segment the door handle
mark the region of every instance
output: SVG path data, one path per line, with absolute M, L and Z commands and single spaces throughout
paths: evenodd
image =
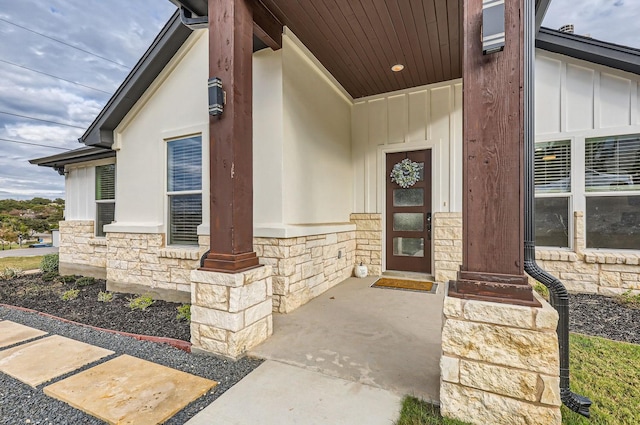
M 426 214 L 427 231 L 428 239 L 429 240 L 431 240 L 432 220 L 432 213 L 430 212 Z

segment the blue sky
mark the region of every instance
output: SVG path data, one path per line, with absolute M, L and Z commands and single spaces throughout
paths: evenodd
M 0 138 L 69 149 L 80 148 L 77 139 L 92 121 L 174 11 L 174 6 L 166 0 L 0 0 L 0 121 Z M 640 39 L 637 30 L 640 19 L 640 0 L 553 0 L 543 26 L 557 28 L 564 24 L 573 23 L 578 34 L 589 34 L 594 38 L 640 48 Z M 0 198 L 26 199 L 36 196 L 53 198 L 64 197 L 64 178 L 51 169 L 30 165 L 27 160 L 62 152 L 56 149 L 20 144 L 0 140 Z M 108 59 L 104 60 L 28 31 L 15 25 L 28 28 Z M 67 124 L 63 126 L 12 116 L 5 113 L 22 115 Z M 30 71 L 15 65 L 33 69 L 90 87 L 84 87 Z

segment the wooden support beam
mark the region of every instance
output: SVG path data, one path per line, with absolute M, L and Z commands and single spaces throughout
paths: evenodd
M 526 305 L 539 305 L 533 294 L 524 271 L 524 179 L 523 172 L 524 138 L 524 99 L 523 0 L 505 0 L 505 46 L 502 52 L 483 55 L 481 42 L 482 0 L 464 1 L 463 22 L 463 94 L 463 264 L 457 280 L 450 282 L 449 295 L 455 297 L 486 300 Z
M 253 249 L 253 180 L 252 141 L 252 66 L 253 8 L 250 0 L 209 0 L 209 76 L 220 78 L 226 95 L 223 115 L 210 117 L 210 251 L 204 261 L 203 270 L 226 272 L 238 272 L 258 266 L 258 259 Z
M 275 50 L 282 48 L 282 39 L 283 25 L 264 5 L 260 0 L 252 0 L 253 10 L 253 33 L 258 38 L 266 45 L 272 49 Z

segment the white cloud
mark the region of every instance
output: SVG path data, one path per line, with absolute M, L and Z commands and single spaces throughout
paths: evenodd
M 130 67 L 136 63 L 176 8 L 168 1 L 156 0 L 19 0 L 0 0 L 0 17 Z M 0 138 L 18 140 L 71 149 L 82 147 L 77 140 L 103 107 L 110 95 L 0 62 L 0 111 L 74 125 L 81 128 L 54 125 L 0 113 Z M 0 59 L 112 93 L 126 76 L 128 69 L 77 50 L 4 22 L 0 22 Z M 28 159 L 57 154 L 59 150 L 0 141 L 0 198 L 61 197 L 64 193 L 64 179 L 53 170 L 28 164 Z
M 576 34 L 587 35 L 600 40 L 632 47 L 640 48 L 640 37 L 638 37 L 638 23 L 640 19 L 640 1 L 636 0 L 552 0 L 542 25 L 556 30 L 564 24 L 574 24 Z

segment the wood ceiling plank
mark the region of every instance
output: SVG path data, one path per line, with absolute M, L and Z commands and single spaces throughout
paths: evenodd
M 417 78 L 414 82 L 414 85 L 419 85 L 424 81 L 433 80 L 433 75 L 423 59 L 423 52 L 422 41 L 419 37 L 410 2 L 402 2 L 400 3 L 393 2 L 387 3 L 390 11 L 398 11 L 391 14 L 398 23 L 397 26 L 403 29 L 400 33 L 405 33 L 408 40 L 408 47 L 412 54 L 413 62 L 410 66 L 415 67 L 417 74 Z M 423 22 L 419 23 L 423 28 L 427 25 Z M 395 16 L 397 12 L 400 16 Z
M 449 47 L 449 34 L 447 14 L 447 0 L 436 0 L 435 4 L 436 10 L 438 32 L 441 58 L 442 60 L 443 76 L 445 80 L 451 79 L 451 63 Z
M 403 72 L 408 72 L 411 77 L 411 85 L 419 85 L 420 77 L 420 71 L 423 67 L 418 65 L 419 61 L 419 54 L 417 48 L 419 43 L 417 35 L 414 30 L 413 33 L 410 32 L 406 22 L 403 19 L 397 2 L 390 2 L 384 1 L 385 5 L 390 18 L 396 31 L 402 52 L 405 59 L 403 63 L 406 67 Z M 410 23 L 413 24 L 413 18 Z
M 462 78 L 461 61 L 461 51 L 462 53 L 461 44 L 462 40 L 461 33 L 462 33 L 461 18 L 460 20 L 462 6 L 459 2 L 459 0 L 448 0 L 447 4 L 448 8 L 449 36 L 450 44 L 449 42 L 451 61 L 451 66 L 452 78 Z
M 428 35 L 426 31 L 426 24 L 421 2 L 404 2 L 400 8 L 403 21 L 407 29 L 407 33 L 410 39 L 411 47 L 414 53 L 415 62 L 416 60 L 420 74 L 420 81 L 433 81 L 435 78 L 435 73 L 431 61 L 425 61 L 425 56 L 430 55 L 427 51 L 429 48 L 428 39 Z
M 367 54 L 367 46 L 370 52 L 370 46 L 366 37 L 360 38 L 356 36 L 352 26 L 348 24 L 343 13 L 335 2 L 331 0 L 319 0 L 314 2 L 315 6 L 324 18 L 326 22 L 333 26 L 334 32 L 341 43 L 353 51 L 356 64 L 362 66 L 361 70 L 367 81 L 368 87 L 382 93 L 384 89 L 379 73 L 379 68 L 375 61 L 371 61 Z
M 429 36 L 429 41 L 436 78 L 437 81 L 444 81 L 444 76 L 440 49 L 440 45 L 437 22 L 436 10 L 434 0 L 424 0 L 425 19 L 427 23 L 427 29 Z
M 399 45 L 394 46 L 393 42 L 388 33 L 384 28 L 383 22 L 380 17 L 374 5 L 373 0 L 360 0 L 360 3 L 369 21 L 377 34 L 388 61 L 390 67 L 395 64 L 401 63 L 401 59 Z M 410 86 L 410 79 L 408 74 L 401 72 L 393 74 L 397 88 Z
M 375 91 L 370 85 L 359 61 L 354 60 L 354 55 L 352 51 L 347 50 L 345 45 L 336 35 L 335 28 L 330 27 L 330 22 L 326 22 L 326 17 L 320 13 L 318 6 L 324 6 L 323 1 L 311 2 L 304 0 L 298 0 L 297 2 L 300 8 L 302 8 L 308 17 L 307 23 L 310 21 L 316 22 L 316 25 L 326 42 L 322 49 L 323 56 L 327 62 L 331 62 L 332 56 L 337 55 L 337 60 L 341 62 L 345 65 L 346 69 L 353 77 L 354 94 L 359 97 L 367 93 Z
M 391 77 L 391 73 L 390 68 L 393 64 L 388 61 L 381 46 L 378 36 L 378 32 L 373 30 L 372 26 L 359 1 L 347 2 L 346 1 L 334 1 L 344 15 L 348 25 L 353 31 L 364 47 L 365 52 L 372 67 L 378 67 L 377 72 L 385 91 L 389 91 L 394 87 L 396 83 Z
M 317 23 L 323 21 L 316 16 L 309 14 L 307 10 L 300 6 L 296 0 L 282 0 L 278 2 L 282 11 L 285 16 L 285 23 L 293 32 L 343 86 L 353 97 L 355 97 L 366 91 L 353 72 L 346 61 L 343 61 L 339 51 L 334 49 L 328 38 Z M 337 59 L 334 57 L 336 52 L 339 54 Z

